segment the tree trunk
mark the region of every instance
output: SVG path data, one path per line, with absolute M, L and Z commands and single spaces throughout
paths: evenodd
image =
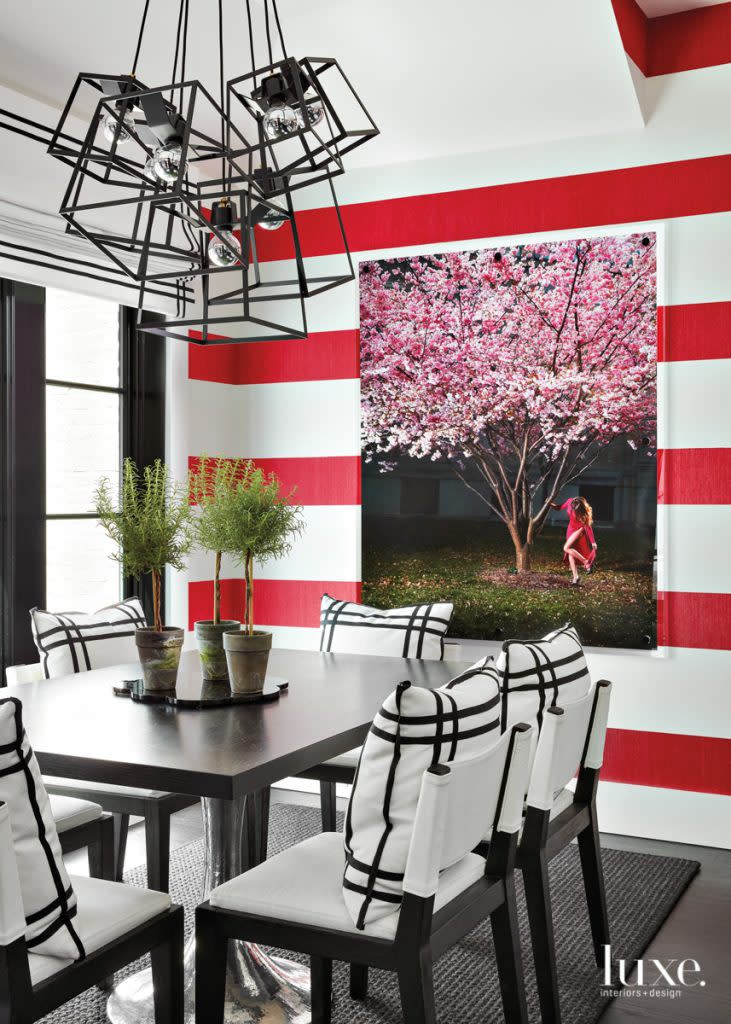
M 220 624 L 220 599 L 221 595 L 220 580 L 221 559 L 222 553 L 218 550 L 215 554 L 214 592 L 213 615 L 213 620 L 214 624 Z
M 162 630 L 161 615 L 161 576 L 159 570 L 152 570 L 153 598 L 153 613 L 154 621 L 153 626 L 156 631 Z
M 245 578 L 245 592 L 244 625 L 249 636 L 253 636 L 254 630 L 253 599 L 253 555 L 251 551 L 247 551 L 244 556 Z
M 527 543 L 514 542 L 516 555 L 516 568 L 518 573 L 528 572 L 531 568 L 531 545 Z

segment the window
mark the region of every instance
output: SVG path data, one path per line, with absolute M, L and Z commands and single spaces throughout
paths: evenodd
M 118 490 L 122 455 L 122 402 L 120 310 L 115 303 L 55 289 L 46 289 L 46 606 L 56 611 L 92 611 L 121 598 L 121 577 L 119 563 L 112 559 L 115 549 L 102 530 L 93 512 L 94 491 L 101 476 L 109 477 L 113 488 Z
M 165 454 L 165 340 L 136 332 L 137 312 L 110 301 L 0 278 L 0 569 L 0 687 L 6 666 L 38 660 L 29 627 L 28 610 L 35 605 L 54 609 L 92 611 L 132 593 L 140 597 L 149 617 L 152 599 L 148 582 L 121 578 L 120 566 L 112 557 L 114 549 L 97 523 L 93 497 L 99 478 L 106 475 L 117 489 L 123 457 L 130 456 L 142 467 Z M 147 319 L 163 315 L 144 311 Z

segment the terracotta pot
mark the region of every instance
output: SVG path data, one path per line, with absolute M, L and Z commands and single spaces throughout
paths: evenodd
M 217 624 L 210 620 L 199 620 L 194 623 L 194 630 L 199 653 L 203 678 L 210 681 L 219 681 L 228 680 L 228 674 L 226 658 L 223 648 L 223 635 L 226 631 L 237 630 L 241 624 L 236 620 L 223 620 Z
M 223 634 L 223 644 L 228 665 L 229 679 L 232 692 L 243 694 L 259 694 L 263 689 L 272 642 L 272 634 L 264 631 L 255 631 L 251 637 L 244 630 L 228 631 Z
M 153 691 L 173 690 L 175 687 L 185 631 L 181 628 L 164 626 L 159 632 L 151 628 L 136 629 L 135 637 L 142 668 L 145 689 Z

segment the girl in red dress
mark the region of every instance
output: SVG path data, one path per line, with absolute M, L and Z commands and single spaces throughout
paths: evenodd
M 571 585 L 576 586 L 580 584 L 578 565 L 582 565 L 587 573 L 590 572 L 596 556 L 597 547 L 592 526 L 593 518 L 592 508 L 584 497 L 579 496 L 569 499 L 561 505 L 551 503 L 552 509 L 567 511 L 569 518 L 564 549 L 563 562 L 571 567 L 572 575 Z

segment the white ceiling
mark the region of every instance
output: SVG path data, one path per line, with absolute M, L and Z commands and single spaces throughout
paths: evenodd
M 609 0 L 451 0 L 279 0 L 287 46 L 295 55 L 337 56 L 380 128 L 382 136 L 352 154 L 350 165 L 387 164 L 639 128 L 642 121 Z M 96 0 L 17 0 L 3 4 L 0 16 L 0 80 L 12 87 L 61 107 L 79 71 L 116 74 L 129 72 L 143 0 L 113 3 Z M 153 0 L 138 75 L 148 85 L 165 85 L 170 79 L 178 0 Z M 189 72 L 217 90 L 217 4 L 212 0 L 191 0 Z M 243 0 L 224 0 L 227 78 L 249 70 Z M 254 11 L 261 23 L 261 0 Z
M 653 18 L 690 10 L 694 10 L 727 2 L 727 0 L 637 0 L 638 4 L 649 18 Z

